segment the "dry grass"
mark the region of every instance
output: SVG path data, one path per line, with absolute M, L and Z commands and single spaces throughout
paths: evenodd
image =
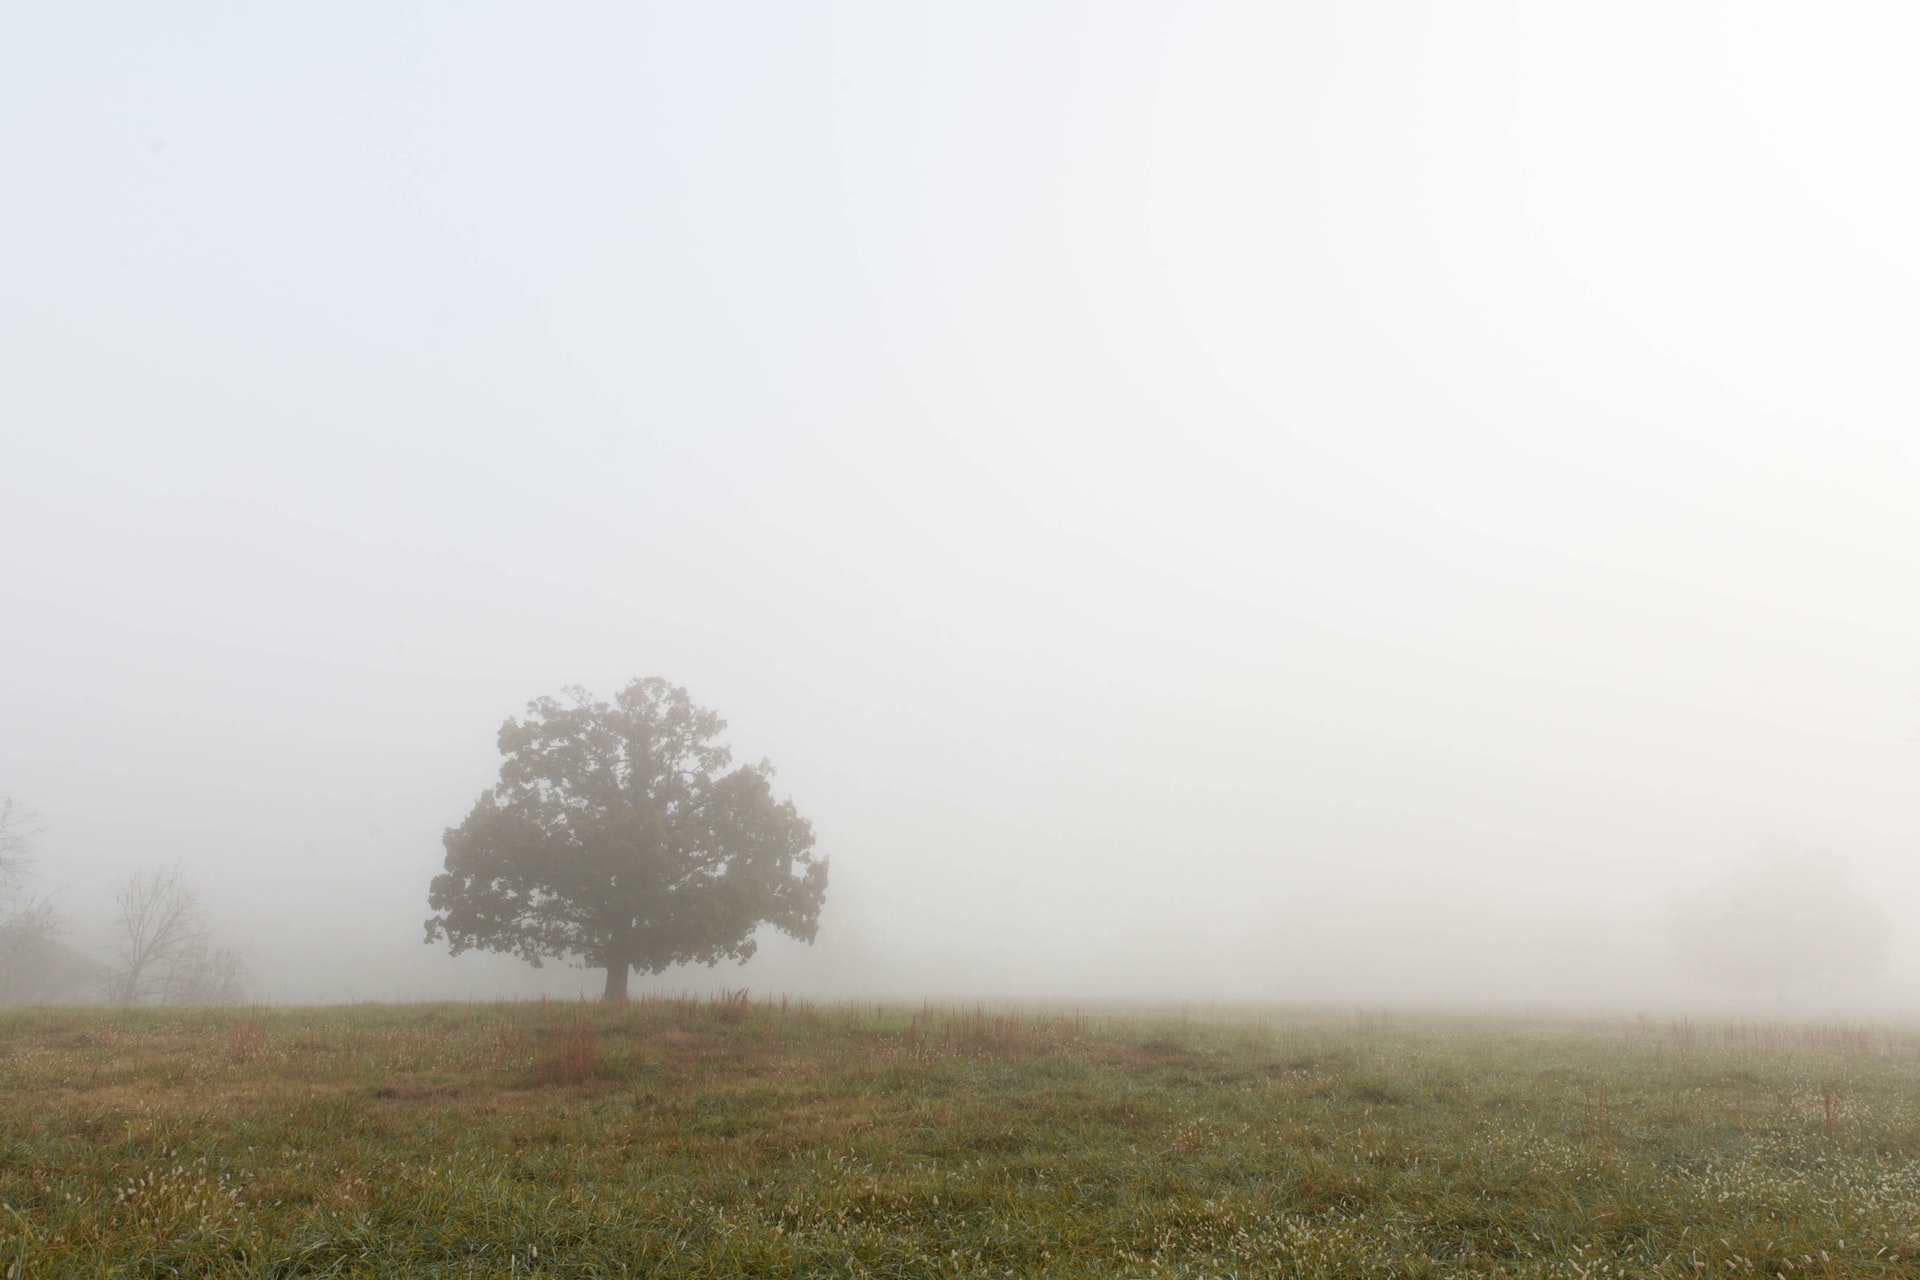
M 592 1022 L 583 1018 L 562 1029 L 552 1036 L 542 1059 L 537 1077 L 539 1083 L 581 1085 L 593 1079 L 598 1056 L 598 1031 Z
M 235 1020 L 228 1044 L 228 1056 L 236 1063 L 250 1062 L 267 1048 L 267 1034 L 261 1017 L 256 1013 L 241 1016 Z
M 227 1011 L 26 1011 L 0 1015 L 0 1264 L 22 1275 L 1501 1276 L 1920 1275 L 1920 1044 L 1897 1029 L 1746 1024 L 1474 1022 L 1409 1013 L 1094 1015 L 1041 1009 L 820 1007 L 727 994 L 640 998 L 623 1007 L 548 1004 Z

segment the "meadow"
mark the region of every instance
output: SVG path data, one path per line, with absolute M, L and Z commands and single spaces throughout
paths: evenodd
M 0 1013 L 0 1272 L 7 1276 L 1635 1277 L 1920 1275 L 1920 1037 L 1890 1028 L 1684 1021 L 1495 1019 L 1342 1012 L 1108 1011 L 807 1005 L 735 995 L 644 999 L 622 1007 L 553 1003 L 246 1010 L 19 1010 Z

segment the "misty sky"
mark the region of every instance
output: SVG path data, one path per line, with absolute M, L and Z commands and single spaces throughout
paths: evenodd
M 667 979 L 832 993 L 1653 1001 L 1671 993 L 1662 904 L 1770 837 L 1835 848 L 1898 923 L 1887 992 L 1920 994 L 1920 746 L 1920 219 L 1918 21 L 1901 5 L 1741 3 L 700 4 L 18 4 L 0 22 L 0 788 L 42 816 L 41 870 L 83 943 L 105 931 L 112 886 L 130 870 L 180 860 L 273 1000 L 599 990 L 599 975 L 445 953 L 420 942 L 441 836 L 495 777 L 495 729 L 533 696 L 661 674 L 724 714 L 740 758 L 770 757 L 833 864 L 818 946 Z

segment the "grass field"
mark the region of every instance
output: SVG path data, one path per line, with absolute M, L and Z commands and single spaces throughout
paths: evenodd
M 1500 1022 L 1347 1015 L 1137 1016 L 787 1005 L 738 997 L 644 1000 L 623 1008 L 560 1004 L 166 1011 L 41 1010 L 0 1013 L 0 1271 L 6 1275 L 995 1276 L 1920 1276 L 1920 1039 L 1882 1029 L 1741 1024 Z

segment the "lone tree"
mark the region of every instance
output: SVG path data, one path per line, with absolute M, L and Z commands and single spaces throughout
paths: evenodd
M 498 735 L 503 760 L 498 783 L 480 797 L 463 823 L 445 833 L 446 871 L 431 882 L 426 942 L 445 938 L 455 954 L 471 948 L 513 953 L 538 968 L 546 958 L 578 957 L 586 968 L 606 968 L 605 1000 L 624 1000 L 631 969 L 657 973 L 675 963 L 751 957 L 755 930 L 764 921 L 808 943 L 814 938 L 827 880 L 827 860 L 813 857 L 813 829 L 789 801 L 773 799 L 768 762 L 727 770 L 731 752 L 715 740 L 726 724 L 715 712 L 695 706 L 684 689 L 653 678 L 633 681 L 609 704 L 571 687 L 567 704 L 547 697 L 528 703 L 526 719 L 508 719 Z

